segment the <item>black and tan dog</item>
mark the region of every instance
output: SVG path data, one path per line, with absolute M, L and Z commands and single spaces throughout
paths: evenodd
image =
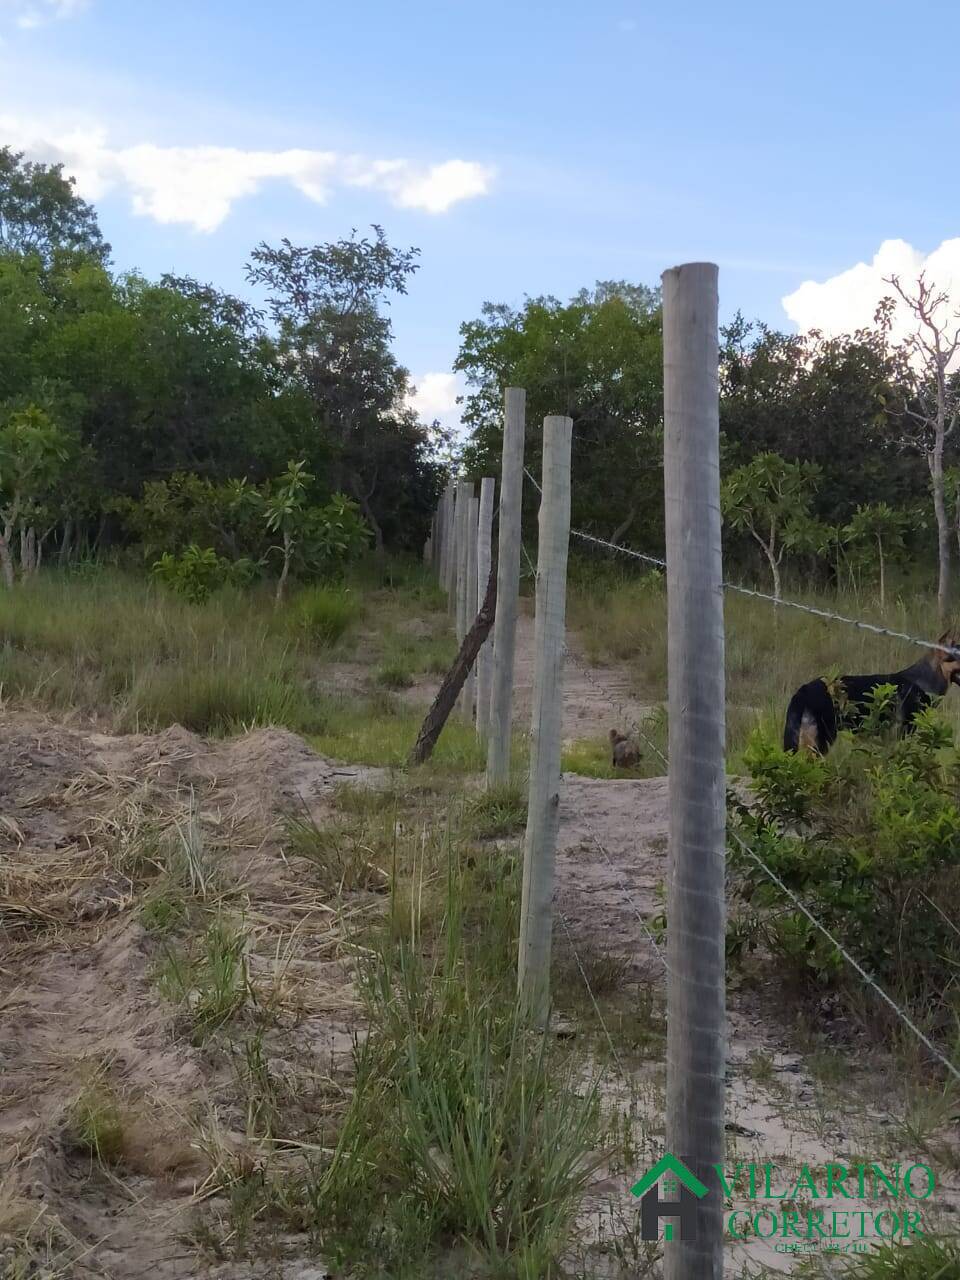
M 859 729 L 868 708 L 870 695 L 878 686 L 889 684 L 896 689 L 896 723 L 900 733 L 911 732 L 915 715 L 946 693 L 951 683 L 960 685 L 960 655 L 949 651 L 960 646 L 960 634 L 948 631 L 937 640 L 944 648 L 930 651 L 910 667 L 896 673 L 859 676 L 842 676 L 829 686 L 823 679 L 814 680 L 800 687 L 789 702 L 784 731 L 784 747 L 786 751 L 809 750 L 821 755 L 826 753 L 836 738 L 839 728 Z

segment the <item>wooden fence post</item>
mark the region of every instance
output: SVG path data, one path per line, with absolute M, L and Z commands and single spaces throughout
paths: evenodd
M 485 477 L 481 481 L 478 528 L 477 560 L 478 608 L 482 606 L 492 561 L 492 526 L 494 510 L 495 482 L 493 478 Z M 490 709 L 490 688 L 492 676 L 492 644 L 486 641 L 481 649 L 477 659 L 476 704 L 476 723 L 478 736 L 483 743 L 487 737 Z
M 570 518 L 570 473 L 572 420 L 561 415 L 544 418 L 542 492 L 540 511 L 536 594 L 534 690 L 531 729 L 528 813 L 525 839 L 518 970 L 518 990 L 527 1018 L 536 1025 L 545 1026 L 549 1015 L 554 860 L 559 818 L 566 582 Z
M 668 620 L 669 795 L 670 809 L 668 902 L 667 1150 L 684 1163 L 710 1190 L 696 1205 L 698 1227 L 695 1239 L 674 1239 L 664 1245 L 665 1280 L 721 1280 L 723 1269 L 723 1199 L 714 1166 L 724 1161 L 725 995 L 725 715 L 721 532 L 719 492 L 718 325 L 718 270 L 712 263 L 690 263 L 665 271 L 662 278 L 663 298 L 665 439 L 664 458 Z
M 486 783 L 488 789 L 509 782 L 515 647 L 518 607 L 523 466 L 525 423 L 525 390 L 507 387 L 505 391 L 505 406 L 501 477 L 497 577 L 497 600 L 493 645 L 493 670 L 491 688 Z
M 460 638 L 461 643 L 473 625 L 478 611 L 477 594 L 478 566 L 478 525 L 479 503 L 477 498 L 471 496 L 467 506 L 467 566 L 465 590 L 466 598 L 465 606 L 466 612 L 464 632 Z M 476 662 L 470 664 L 461 695 L 462 718 L 470 725 L 474 722 L 476 690 Z

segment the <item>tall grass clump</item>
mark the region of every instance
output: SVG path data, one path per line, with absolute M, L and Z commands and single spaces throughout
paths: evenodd
M 287 616 L 294 629 L 310 643 L 327 647 L 335 645 L 362 616 L 362 603 L 357 593 L 342 585 L 316 585 L 303 588 L 292 601 Z
M 478 946 L 470 916 L 478 901 L 455 852 L 449 849 L 445 900 L 426 947 L 421 921 L 404 907 L 394 915 L 395 932 L 382 939 L 363 977 L 370 1031 L 356 1053 L 356 1086 L 331 1158 L 306 1189 L 307 1212 L 324 1248 L 346 1257 L 376 1256 L 381 1265 L 400 1268 L 418 1263 L 428 1275 L 432 1260 L 460 1246 L 483 1259 L 490 1273 L 526 1280 L 553 1275 L 572 1230 L 575 1212 L 595 1166 L 600 1106 L 595 1088 L 579 1088 L 550 1038 L 528 1032 L 519 1014 L 506 968 L 511 968 L 516 945 L 500 932 L 497 955 Z

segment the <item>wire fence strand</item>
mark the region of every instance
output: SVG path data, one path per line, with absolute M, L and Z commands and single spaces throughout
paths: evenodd
M 831 944 L 837 952 L 854 970 L 868 987 L 872 989 L 934 1057 L 960 1083 L 960 1069 L 944 1055 L 910 1017 L 845 948 L 829 929 L 821 922 L 805 904 L 746 842 L 734 828 L 728 828 L 729 833 L 744 852 Z
M 724 580 L 720 586 L 724 590 L 772 604 L 778 608 L 789 608 L 823 620 L 835 622 L 874 634 L 955 656 L 960 658 L 960 647 L 945 644 L 938 640 L 930 640 L 861 619 L 854 618 L 832 611 Z M 667 561 L 571 527 L 570 535 L 579 539 L 662 569 L 666 567 Z M 525 467 L 525 473 L 539 493 L 541 487 Z

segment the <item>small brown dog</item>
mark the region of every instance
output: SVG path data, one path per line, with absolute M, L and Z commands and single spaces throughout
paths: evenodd
M 616 729 L 611 729 L 609 733 L 612 755 L 612 764 L 614 768 L 630 768 L 635 767 L 640 763 L 641 754 L 638 744 L 627 735 L 619 733 Z

